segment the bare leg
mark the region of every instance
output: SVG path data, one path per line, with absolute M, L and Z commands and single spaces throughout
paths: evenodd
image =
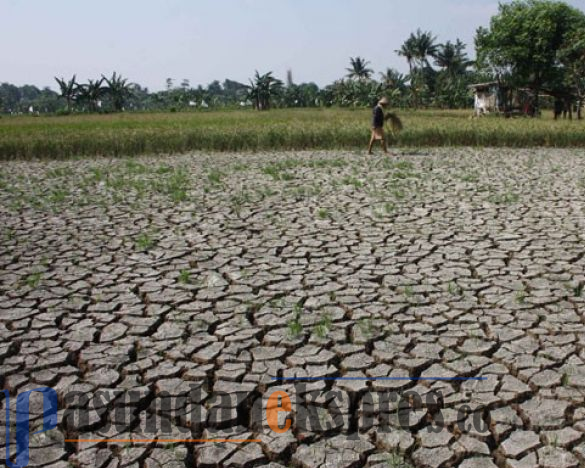
M 374 135 L 372 135 L 368 148 L 368 153 L 369 155 L 373 154 L 372 152 L 372 148 L 375 140 Z
M 382 147 L 385 154 L 389 154 L 386 141 L 385 139 L 382 139 L 381 142 Z

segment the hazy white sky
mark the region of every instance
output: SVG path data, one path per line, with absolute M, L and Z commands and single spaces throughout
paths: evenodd
M 390 66 L 406 72 L 406 63 L 394 52 L 416 28 L 433 31 L 440 41 L 463 39 L 473 56 L 473 37 L 478 26 L 488 24 L 491 16 L 497 12 L 498 0 L 98 0 L 0 0 L 1 27 L 0 32 L 0 82 L 55 87 L 53 76 L 70 76 L 75 72 L 81 81 L 115 71 L 153 90 L 164 89 L 166 77 L 173 77 L 177 84 L 186 77 L 194 86 L 228 78 L 244 82 L 256 71 L 274 71 L 276 76 L 285 79 L 287 69 L 292 69 L 295 82 L 313 81 L 320 85 L 325 85 L 344 75 L 350 56 L 364 56 L 377 73 Z M 585 0 L 568 0 L 572 5 L 585 10 Z

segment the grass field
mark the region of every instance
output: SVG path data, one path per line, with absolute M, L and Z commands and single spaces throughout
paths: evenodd
M 289 110 L 263 112 L 243 111 L 215 111 L 196 113 L 168 113 L 93 115 L 79 115 L 63 117 L 4 117 L 0 119 L 0 159 L 67 158 L 82 156 L 116 156 L 146 154 L 182 153 L 194 150 L 232 151 L 247 150 L 283 150 L 364 148 L 369 138 L 370 111 L 366 109 L 355 110 L 339 109 Z M 480 119 L 470 119 L 471 111 L 399 111 L 406 129 L 399 135 L 390 137 L 392 144 L 407 147 L 436 146 L 585 147 L 585 121 L 553 121 L 549 111 L 540 119 L 487 117 Z

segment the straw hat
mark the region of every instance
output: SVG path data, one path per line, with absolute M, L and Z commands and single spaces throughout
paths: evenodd
M 389 100 L 385 97 L 383 97 L 379 100 L 379 104 L 386 105 L 390 104 L 389 103 Z

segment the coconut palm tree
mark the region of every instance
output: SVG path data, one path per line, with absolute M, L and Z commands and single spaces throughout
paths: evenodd
M 347 76 L 352 79 L 365 80 L 369 79 L 373 73 L 372 69 L 368 68 L 369 62 L 359 56 L 354 58 L 350 56 L 350 68 L 345 69 L 349 72 Z
M 434 36 L 429 32 L 424 32 L 418 29 L 415 34 L 411 35 L 413 42 L 414 50 L 415 54 L 414 57 L 420 68 L 430 68 L 429 57 L 434 58 L 437 52 L 436 36 Z
M 415 38 L 412 33 L 411 36 L 402 44 L 401 48 L 395 51 L 399 56 L 404 57 L 407 61 L 409 68 L 409 73 L 412 75 L 415 63 L 416 50 L 415 47 Z
M 439 45 L 435 54 L 435 64 L 444 70 L 450 76 L 455 76 L 464 73 L 473 63 L 468 57 L 465 51 L 465 45 L 458 38 L 455 43 L 448 41 L 444 44 Z
M 108 78 L 102 75 L 102 79 L 107 83 L 107 90 L 111 97 L 114 108 L 117 111 L 121 111 L 124 109 L 124 105 L 126 101 L 132 94 L 133 85 L 126 79 L 114 72 L 113 71 L 112 77 L 108 79 Z
M 435 57 L 437 52 L 436 37 L 429 32 L 424 32 L 419 29 L 415 33 L 411 33 L 402 46 L 395 52 L 400 56 L 405 57 L 408 63 L 410 72 L 409 77 L 413 106 L 416 108 L 420 105 L 420 95 L 426 89 L 430 88 L 429 83 L 433 75 L 433 70 L 429 61 L 429 57 Z
M 70 112 L 71 110 L 72 104 L 75 100 L 77 96 L 78 88 L 79 87 L 76 81 L 76 74 L 71 79 L 67 81 L 63 78 L 59 78 L 55 77 L 60 89 L 60 95 L 66 100 L 67 104 L 67 111 Z

